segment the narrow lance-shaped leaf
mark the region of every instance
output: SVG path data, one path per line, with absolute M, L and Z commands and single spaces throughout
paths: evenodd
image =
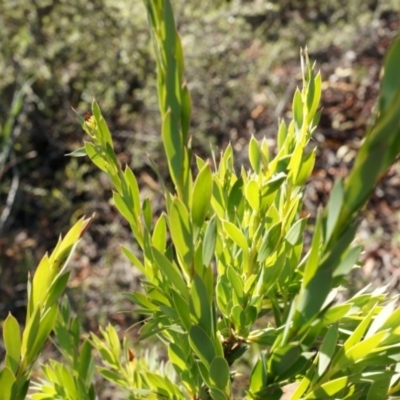
M 207 334 L 211 337 L 214 335 L 213 328 L 212 312 L 211 308 L 212 306 L 209 300 L 207 289 L 202 279 L 196 274 L 193 279 L 193 283 L 190 294 L 190 310 L 192 315 L 192 319 L 196 321 L 196 323 L 204 329 Z
M 216 215 L 208 223 L 204 237 L 204 240 L 202 249 L 202 253 L 203 265 L 207 267 L 210 265 L 214 252 L 215 248 L 217 231 L 216 222 Z
M 237 226 L 232 223 L 228 221 L 224 221 L 222 222 L 224 230 L 231 240 L 240 247 L 243 253 L 243 270 L 248 274 L 249 262 L 249 249 L 246 238 L 241 230 Z
M 215 351 L 214 346 L 210 338 L 204 330 L 199 326 L 195 325 L 190 328 L 189 336 L 189 340 L 191 347 L 195 353 L 205 365 L 209 368 L 215 356 Z
M 321 349 L 320 349 L 318 357 L 318 375 L 321 377 L 328 367 L 332 359 L 337 345 L 338 333 L 338 325 L 334 323 L 329 329 L 322 343 Z
M 13 390 L 13 386 L 15 385 L 16 379 L 13 373 L 8 367 L 4 367 L 4 368 L 0 370 L 0 400 L 13 400 L 12 396 Z
M 4 345 L 6 352 L 6 366 L 10 368 L 13 373 L 16 374 L 19 365 L 21 354 L 21 335 L 19 325 L 16 319 L 15 319 L 10 313 L 4 322 L 3 329 L 3 335 Z
M 193 256 L 193 247 L 192 228 L 188 212 L 186 207 L 180 199 L 176 198 L 172 202 L 169 215 L 169 225 L 171 234 L 176 250 L 181 258 L 183 264 L 181 266 L 186 273 L 190 275 L 191 271 Z
M 174 263 L 170 262 L 166 256 L 153 246 L 152 252 L 153 250 L 154 259 L 158 267 L 168 279 L 171 283 L 181 294 L 185 299 L 189 299 L 189 293 L 186 285 L 180 272 Z
M 255 172 L 255 173 L 259 174 L 261 165 L 261 154 L 259 145 L 256 139 L 255 139 L 253 135 L 250 140 L 249 147 L 249 159 L 252 167 Z
M 191 213 L 193 224 L 199 228 L 202 226 L 209 208 L 211 200 L 213 183 L 212 180 L 212 176 L 210 167 L 207 163 L 200 172 L 196 179 L 193 189 Z
M 267 370 L 266 365 L 267 361 L 264 353 L 261 353 L 261 357 L 257 361 L 255 365 L 251 374 L 250 381 L 250 391 L 255 394 L 260 391 L 267 386 L 268 378 Z
M 163 121 L 163 125 L 162 134 L 164 146 L 168 162 L 171 177 L 175 185 L 178 189 L 181 185 L 182 173 L 182 168 L 184 156 L 183 153 L 183 146 L 181 134 L 179 131 L 179 127 L 174 117 L 170 111 L 165 114 Z

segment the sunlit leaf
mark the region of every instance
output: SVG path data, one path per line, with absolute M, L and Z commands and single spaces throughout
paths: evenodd
M 192 348 L 196 354 L 205 365 L 209 368 L 215 356 L 216 356 L 214 346 L 210 338 L 204 330 L 199 326 L 195 325 L 190 328 L 189 335 L 189 341 Z
M 193 195 L 191 213 L 193 223 L 198 227 L 202 226 L 209 208 L 212 194 L 212 189 L 213 183 L 212 179 L 211 170 L 207 163 L 200 172 L 196 179 L 193 189 Z
M 15 374 L 17 372 L 20 360 L 21 354 L 21 334 L 18 322 L 9 312 L 9 314 L 3 324 L 3 335 L 4 345 L 6 352 L 6 366 Z

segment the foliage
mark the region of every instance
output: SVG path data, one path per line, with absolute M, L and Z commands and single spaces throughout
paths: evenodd
M 51 2 L 40 0 L 32 2 L 18 0 L 3 3 L 0 18 L 0 68 L 3 73 L 0 83 L 0 120 L 8 110 L 14 93 L 21 83 L 33 78 L 31 88 L 26 96 L 19 125 L 24 134 L 13 145 L 17 159 L 21 180 L 19 201 L 14 208 L 17 230 L 22 219 L 33 220 L 27 234 L 34 239 L 37 231 L 55 242 L 57 234 L 53 236 L 34 221 L 38 213 L 58 231 L 71 222 L 72 207 L 82 214 L 97 205 L 82 203 L 88 198 L 103 199 L 107 196 L 103 187 L 98 184 L 91 193 L 80 183 L 75 161 L 72 165 L 63 155 L 80 142 L 70 105 L 84 114 L 92 97 L 102 99 L 102 111 L 107 113 L 119 153 L 129 147 L 130 166 L 136 171 L 145 167 L 147 161 L 142 152 L 150 152 L 157 163 L 162 161 L 162 150 L 156 135 L 159 119 L 156 109 L 154 62 L 150 54 L 148 33 L 144 26 L 145 15 L 142 2 L 129 0 L 88 2 L 59 0 Z M 292 65 L 297 64 L 297 49 L 307 43 L 316 53 L 333 45 L 352 48 L 356 30 L 375 24 L 374 16 L 387 9 L 397 10 L 399 6 L 395 0 L 339 2 L 335 1 L 309 2 L 305 8 L 299 1 L 270 1 L 246 0 L 189 2 L 182 0 L 174 0 L 179 27 L 187 53 L 188 79 L 196 111 L 191 121 L 196 139 L 194 146 L 201 155 L 207 154 L 210 139 L 221 145 L 229 134 L 246 135 L 249 129 L 247 125 L 253 108 L 252 93 L 264 94 L 264 106 L 273 114 L 254 122 L 256 132 L 275 122 L 274 110 L 287 87 L 287 77 L 276 78 L 273 68 L 290 60 Z M 45 247 L 42 240 L 33 251 L 38 261 Z M 36 156 L 26 160 L 24 155 L 34 152 Z M 5 178 L 8 185 L 12 178 L 9 173 Z
M 70 273 L 66 268 L 69 259 L 77 243 L 89 226 L 92 218 L 79 220 L 70 230 L 64 239 L 60 239 L 51 255 L 45 254 L 38 267 L 32 280 L 28 281 L 28 301 L 25 328 L 21 335 L 19 323 L 10 313 L 4 322 L 3 329 L 4 346 L 6 351 L 5 364 L 0 372 L 0 398 L 17 400 L 25 398 L 29 387 L 31 371 L 47 339 L 54 328 L 58 310 L 58 300 L 66 287 Z
M 156 57 L 159 106 L 162 118 L 162 137 L 172 188 L 153 164 L 162 185 L 167 209 L 160 215 L 156 215 L 149 200 L 141 199 L 136 176 L 128 166 L 122 167 L 117 159 L 111 134 L 97 103 L 93 100 L 92 113 L 80 121 L 90 140 L 71 156 L 88 155 L 93 164 L 108 175 L 114 187 L 113 198 L 115 206 L 128 223 L 141 252 L 140 257 L 124 246 L 123 253 L 142 274 L 142 290 L 125 294 L 146 318 L 140 331 L 142 340 L 155 336 L 166 346 L 169 362 L 155 366 L 153 353 L 137 357 L 126 341 L 121 345 L 117 331 L 110 325 L 101 331 L 101 337 L 93 333 L 79 347 L 79 321 L 71 318 L 68 305 L 63 304 L 57 320 L 57 300 L 67 283 L 66 260 L 91 220 L 80 220 L 49 257 L 44 257 L 32 281 L 26 326 L 20 346 L 10 339 L 20 336 L 18 324 L 11 315 L 5 322 L 6 365 L 0 374 L 0 383 L 6 382 L 5 398 L 23 398 L 29 383 L 29 372 L 46 338 L 54 327 L 57 345 L 66 360 L 65 364 L 52 361 L 44 367 L 45 380 L 35 384 L 33 399 L 67 398 L 76 399 L 94 399 L 92 348 L 96 348 L 105 365 L 97 369 L 107 379 L 121 387 L 130 399 L 234 399 L 232 384 L 237 377 L 233 367 L 251 347 L 258 349 L 248 385 L 240 395 L 249 399 L 280 399 L 284 394 L 292 399 L 340 398 L 345 399 L 384 399 L 400 391 L 400 377 L 398 373 L 400 313 L 395 299 L 388 300 L 382 288 L 369 294 L 366 289 L 341 304 L 337 295 L 357 262 L 361 249 L 352 245 L 360 213 L 378 180 L 400 153 L 400 82 L 395 70 L 400 60 L 400 37 L 395 41 L 387 54 L 376 118 L 366 136 L 350 176 L 345 181 L 337 180 L 326 208 L 319 212 L 309 250 L 304 248 L 303 236 L 308 216 L 302 216 L 303 188 L 313 169 L 316 149 L 309 145 L 320 115 L 321 76 L 314 72 L 306 53 L 302 53 L 303 88 L 296 90 L 292 104 L 293 118 L 289 124 L 281 120 L 277 137 L 278 151 L 274 158 L 265 139 L 259 143 L 252 137 L 249 144 L 249 168 L 236 171 L 232 146 L 228 146 L 221 154 L 212 153 L 212 162 L 196 157 L 196 175 L 191 168 L 192 151 L 189 130 L 191 102 L 184 76 L 182 47 L 176 30 L 171 4 L 166 0 L 147 0 L 146 4 Z

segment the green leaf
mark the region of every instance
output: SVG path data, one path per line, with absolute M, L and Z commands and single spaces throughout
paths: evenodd
M 227 268 L 227 275 L 230 283 L 233 289 L 237 296 L 239 303 L 241 303 L 243 299 L 244 291 L 244 285 L 243 280 L 240 276 L 234 269 L 230 264 Z
M 30 379 L 29 376 L 24 375 L 18 378 L 18 379 L 13 386 L 11 399 L 14 400 L 25 400 L 28 392 L 30 383 Z
M 27 321 L 22 337 L 21 352 L 21 357 L 27 357 L 28 351 L 32 348 L 38 332 L 40 321 L 40 307 L 35 307 L 32 314 Z
M 229 398 L 222 390 L 216 387 L 211 387 L 209 390 L 212 400 L 228 400 Z
M 187 209 L 181 200 L 177 198 L 174 198 L 170 207 L 169 224 L 171 235 L 177 252 L 180 256 L 183 262 L 182 266 L 187 274 L 192 265 L 193 257 L 193 252 L 192 229 Z
M 264 197 L 268 196 L 278 190 L 283 183 L 286 179 L 286 174 L 282 172 L 278 172 L 274 177 L 269 180 L 262 186 L 261 195 Z
M 6 352 L 6 366 L 15 374 L 17 372 L 20 360 L 21 354 L 21 334 L 20 330 L 19 325 L 16 319 L 9 312 L 9 314 L 4 322 L 3 329 L 3 335 L 4 345 Z
M 304 138 L 298 138 L 299 142 L 297 143 L 295 148 L 293 152 L 290 156 L 290 161 L 288 166 L 289 172 L 290 170 L 289 176 L 290 182 L 295 186 L 299 180 L 298 177 L 300 173 L 301 168 L 303 164 L 304 156 L 304 148 L 305 144 L 304 142 Z
M 183 139 L 186 142 L 190 125 L 191 111 L 191 99 L 189 91 L 185 82 L 182 86 L 181 91 L 181 125 L 182 129 Z
M 276 329 L 272 328 L 267 328 L 265 329 L 252 331 L 250 336 L 249 339 L 252 342 L 257 343 L 263 345 L 272 346 L 275 341 L 276 341 L 278 334 Z
M 323 320 L 325 326 L 328 326 L 334 323 L 339 321 L 340 319 L 344 317 L 351 308 L 351 304 L 342 304 L 340 305 L 334 306 L 328 309 L 325 314 Z
M 343 258 L 337 268 L 334 270 L 333 277 L 339 277 L 348 275 L 348 274 L 353 268 L 359 258 L 360 255 L 364 247 L 360 246 L 356 246 L 356 247 L 349 249 L 349 250 Z
M 225 358 L 221 357 L 215 357 L 211 362 L 209 374 L 211 382 L 221 390 L 227 390 L 230 386 L 230 373 L 229 366 Z
M 190 328 L 192 324 L 192 322 L 190 316 L 189 303 L 188 305 L 187 299 L 183 298 L 181 294 L 172 289 L 171 292 L 174 308 L 179 316 L 180 319 L 183 327 L 184 327 L 188 332 Z
M 79 359 L 79 365 L 77 371 L 79 376 L 84 382 L 87 387 L 91 384 L 94 373 L 95 362 L 92 356 L 92 346 L 89 340 L 86 338 L 80 350 Z
M 155 248 L 157 248 L 160 252 L 164 252 L 166 247 L 167 239 L 167 231 L 165 218 L 165 214 L 162 214 L 158 219 L 153 232 L 152 238 L 152 242 Z
M 306 99 L 307 111 L 309 112 L 312 107 L 313 101 L 314 101 L 315 89 L 315 82 L 312 69 L 309 68 L 309 65 L 307 65 L 307 71 L 306 75 L 303 71 L 303 93 L 306 92 Z M 304 79 L 305 77 L 307 81 L 307 85 L 304 85 L 305 81 Z M 308 117 L 312 117 L 310 116 L 308 115 Z
M 57 304 L 54 304 L 50 309 L 46 310 L 46 313 L 42 317 L 39 325 L 35 335 L 34 334 L 34 330 L 31 331 L 29 335 L 27 353 L 27 358 L 29 362 L 33 361 L 40 352 L 53 329 L 57 315 Z M 32 343 L 32 346 L 29 346 L 29 343 Z
M 341 179 L 338 179 L 335 183 L 333 188 L 326 208 L 327 212 L 326 224 L 325 231 L 325 240 L 327 243 L 330 239 L 333 231 L 338 220 L 341 209 L 343 202 L 343 184 Z
M 173 343 L 171 343 L 168 347 L 168 352 L 169 360 L 174 366 L 180 374 L 187 369 L 188 364 L 187 359 L 182 350 L 177 344 Z
M 233 168 L 233 149 L 231 144 L 230 143 L 222 153 L 221 153 L 219 166 L 218 171 L 218 177 L 223 181 L 225 181 L 226 177 L 230 175 L 234 169 Z
M 325 336 L 320 349 L 318 359 L 318 375 L 321 377 L 328 367 L 332 359 L 337 345 L 338 335 L 338 325 L 334 323 L 329 329 Z
M 378 332 L 372 336 L 356 344 L 346 351 L 344 356 L 341 359 L 335 366 L 336 369 L 341 369 L 354 364 L 359 361 L 365 358 L 376 349 L 381 342 L 387 337 L 388 333 L 386 332 Z
M 371 384 L 366 400 L 384 400 L 388 398 L 388 393 L 391 381 L 391 376 L 389 375 L 390 376 L 385 376 L 381 379 L 375 381 Z
M 308 122 L 311 123 L 314 118 L 316 112 L 320 102 L 321 94 L 321 89 L 322 81 L 320 71 L 316 76 L 311 78 L 314 87 L 313 94 L 311 97 L 311 92 L 308 100 Z M 314 126 L 316 125 L 315 123 Z
M 147 198 L 143 201 L 142 208 L 142 213 L 145 225 L 148 231 L 151 231 L 152 225 L 153 213 L 151 204 L 148 198 Z
M 239 305 L 237 304 L 232 307 L 231 312 L 230 319 L 233 323 L 237 331 L 240 332 L 245 325 L 246 324 L 246 320 L 245 315 L 243 311 L 243 308 Z
M 258 211 L 260 207 L 260 190 L 258 184 L 254 180 L 250 180 L 247 184 L 245 188 L 245 193 L 246 199 L 248 202 L 253 211 Z
M 293 157 L 292 154 L 289 154 L 278 159 L 277 162 L 276 167 L 276 171 L 274 171 L 278 174 L 288 174 L 288 168 L 291 161 Z M 298 162 L 302 161 L 301 160 L 301 156 L 299 161 L 298 159 Z M 275 158 L 274 162 L 276 160 Z M 269 164 L 272 165 L 272 164 L 273 163 Z
M 102 145 L 105 147 L 110 146 L 112 150 L 113 149 L 113 145 L 110 132 L 108 128 L 107 124 L 102 115 L 99 107 L 96 101 L 94 100 L 93 99 L 92 106 L 92 112 L 96 120 L 97 126 L 97 131 L 100 135 Z
M 238 178 L 231 188 L 229 193 L 227 206 L 229 218 L 231 221 L 235 219 L 236 214 L 237 214 L 240 207 L 243 202 L 243 187 L 244 183 L 242 177 Z
M 181 273 L 175 264 L 169 261 L 167 257 L 157 249 L 154 247 L 152 248 L 154 259 L 158 267 L 168 279 L 173 286 L 178 290 L 185 299 L 189 299 L 189 292 L 187 286 L 182 277 Z
M 268 376 L 266 366 L 266 357 L 264 353 L 261 353 L 261 356 L 256 363 L 251 374 L 250 379 L 250 383 L 249 388 L 252 393 L 256 394 L 267 386 L 268 380 Z
M 150 298 L 146 295 L 140 292 L 134 292 L 132 293 L 123 293 L 124 297 L 135 304 L 139 305 L 145 309 L 152 311 L 158 311 L 158 306 L 154 305 L 151 301 L 151 298 Z
M 58 300 L 62 295 L 67 285 L 69 279 L 70 273 L 70 271 L 66 272 L 66 273 L 59 275 L 48 290 L 48 297 L 46 303 L 46 307 L 52 307 Z
M 202 227 L 204 221 L 208 210 L 210 205 L 213 187 L 212 175 L 210 167 L 207 163 L 199 173 L 197 177 L 193 188 L 193 192 L 191 213 L 193 224 L 198 227 Z
M 62 386 L 67 398 L 71 398 L 73 399 L 78 397 L 78 393 L 74 378 L 73 378 L 72 374 L 67 368 L 65 365 L 60 364 L 56 363 L 58 368 L 55 368 L 55 373 L 58 379 L 58 382 L 63 385 Z
M 127 248 L 123 246 L 121 246 L 122 251 L 124 254 L 132 264 L 136 267 L 146 276 L 148 276 L 148 272 L 146 270 L 144 266 L 136 256 Z
M 315 162 L 316 154 L 316 149 L 314 149 L 308 153 L 305 157 L 303 157 L 297 177 L 295 181 L 295 185 L 298 186 L 304 186 L 306 182 L 310 176 L 313 170 Z
M 214 216 L 209 222 L 206 229 L 202 250 L 202 255 L 203 265 L 207 267 L 210 265 L 214 253 L 216 241 L 217 232 L 216 225 L 216 217 Z
M 371 308 L 371 309 L 367 316 L 365 316 L 357 327 L 354 331 L 346 341 L 340 350 L 336 355 L 332 362 L 332 369 L 333 367 L 337 368 L 337 365 L 341 363 L 346 364 L 346 353 L 354 346 L 361 341 L 375 313 L 375 306 Z
M 120 386 L 124 387 L 126 385 L 125 380 L 118 372 L 113 371 L 108 368 L 98 367 L 98 370 L 101 375 L 106 379 L 111 382 L 115 383 Z
M 140 196 L 138 184 L 136 178 L 131 169 L 127 166 L 126 167 L 124 173 L 124 175 L 125 181 L 127 185 L 128 192 L 126 195 L 124 192 L 124 197 L 129 195 L 129 203 L 133 208 L 133 212 L 136 216 L 138 220 L 139 219 L 140 211 Z
M 51 265 L 47 252 L 41 260 L 33 278 L 32 287 L 32 302 L 34 307 L 38 307 L 42 305 L 48 293 L 48 289 L 51 283 L 52 278 L 51 269 Z
M 107 327 L 106 328 L 102 333 L 110 349 L 111 350 L 115 360 L 119 360 L 121 356 L 121 346 L 119 338 L 117 333 L 114 327 L 110 324 L 109 323 Z
M 104 155 L 100 152 L 96 146 L 91 143 L 87 142 L 85 142 L 85 149 L 87 154 L 91 160 L 98 168 L 104 172 L 108 173 L 109 171 L 108 163 L 105 159 Z
M 74 249 L 76 245 L 79 240 L 89 227 L 93 217 L 86 219 L 82 218 L 76 222 L 72 228 L 68 232 L 63 240 L 60 240 L 51 255 L 49 261 L 51 265 L 51 277 L 50 282 L 57 274 L 61 274 L 66 267 L 68 261 L 71 256 Z
M 278 147 L 280 150 L 283 146 L 285 142 L 287 135 L 287 128 L 286 124 L 284 120 L 281 120 L 278 131 L 278 136 L 277 134 L 278 140 Z
M 308 217 L 297 220 L 288 232 L 285 237 L 286 241 L 293 246 L 294 246 L 300 243 L 302 239 L 302 235 L 307 223 Z
M 323 212 L 319 211 L 317 216 L 311 247 L 305 266 L 304 271 L 303 287 L 306 287 L 307 285 L 314 276 L 318 268 L 319 262 L 319 257 L 321 249 L 322 235 L 322 213 Z
M 389 49 L 386 54 L 385 59 L 383 72 L 383 76 L 381 82 L 381 86 L 379 102 L 379 107 L 380 113 L 384 113 L 388 108 L 397 94 L 400 89 L 400 79 L 398 71 L 398 67 L 400 64 L 400 38 L 396 38 L 391 45 Z
M 275 377 L 279 379 L 288 369 L 296 363 L 301 354 L 301 347 L 297 344 L 290 344 L 285 346 L 279 347 L 272 352 L 268 361 L 268 369 Z
M 232 306 L 232 299 L 230 295 L 230 287 L 220 279 L 217 283 L 216 288 L 216 298 L 218 307 L 224 316 L 228 318 L 230 313 L 230 308 Z
M 269 147 L 265 137 L 264 137 L 261 144 L 261 157 L 263 165 L 265 170 L 269 168 L 268 167 L 270 156 Z
M 202 361 L 196 363 L 201 376 L 202 380 L 208 387 L 212 386 L 209 375 L 209 369 Z
M 119 212 L 129 223 L 130 224 L 135 226 L 136 224 L 135 216 L 133 212 L 133 209 L 129 207 L 126 203 L 124 199 L 119 193 L 115 192 L 113 192 L 113 198 L 115 205 Z
M 297 129 L 301 129 L 303 122 L 303 108 L 302 97 L 300 92 L 298 88 L 297 88 L 294 96 L 293 101 L 292 107 L 294 120 L 296 125 Z
M 198 171 L 202 170 L 205 165 L 206 165 L 206 161 L 204 160 L 200 157 L 196 155 L 195 154 L 195 158 Z
M 325 250 L 326 256 L 320 267 L 322 269 L 332 269 L 334 274 L 334 270 L 339 267 L 342 261 L 343 255 L 347 252 L 349 247 L 354 239 L 355 234 L 358 227 L 359 221 L 351 221 L 347 228 L 341 235 L 337 240 L 331 242 L 327 249 Z
M 319 399 L 335 399 L 339 398 L 341 392 L 348 387 L 350 378 L 347 376 L 343 376 L 325 383 L 305 397 L 304 400 Z
M 315 356 L 315 352 L 303 352 L 292 365 L 288 366 L 288 368 L 280 375 L 280 379 L 283 380 L 291 379 L 294 376 L 302 376 L 305 372 L 309 370 L 312 364 L 313 360 Z
M 255 139 L 253 135 L 250 140 L 249 147 L 249 160 L 252 167 L 254 171 L 258 174 L 260 173 L 261 161 L 261 157 L 260 148 L 258 143 L 256 139 Z
M 228 221 L 222 221 L 223 228 L 232 241 L 238 245 L 242 249 L 244 261 L 243 270 L 247 272 L 249 265 L 249 249 L 246 238 L 241 230 L 236 226 L 232 223 Z
M 300 293 L 297 308 L 300 314 L 296 314 L 294 326 L 301 328 L 306 322 L 310 323 L 321 310 L 326 299 L 330 291 L 332 284 L 332 274 L 330 270 L 320 268 L 310 280 L 305 288 Z
M 8 367 L 4 367 L 0 372 L 0 400 L 15 400 L 12 396 L 14 383 L 16 382 L 16 379 L 13 373 Z
M 266 233 L 263 238 L 261 244 L 257 258 L 257 262 L 261 263 L 264 262 L 267 257 L 272 254 L 279 242 L 281 233 L 281 229 L 282 225 L 280 221 L 271 227 Z
M 189 335 L 189 342 L 191 347 L 195 353 L 200 359 L 207 367 L 209 369 L 212 362 L 216 355 L 215 350 L 213 343 L 210 338 L 204 330 L 199 325 L 195 325 L 190 328 Z
M 66 154 L 66 156 L 75 157 L 82 157 L 87 156 L 87 155 L 86 147 L 85 146 L 71 152 L 71 153 Z
M 374 321 L 368 331 L 367 336 L 372 333 L 375 333 L 375 329 L 379 328 L 381 330 L 385 330 L 387 329 L 392 330 L 397 328 L 400 324 L 400 307 L 393 311 L 392 310 L 393 303 L 389 303 L 388 306 L 383 309 L 379 315 Z M 381 322 L 386 318 L 385 322 Z M 377 327 L 376 322 L 378 325 Z M 382 325 L 379 324 L 382 323 Z M 382 319 L 381 317 L 382 314 Z
M 182 135 L 179 129 L 179 126 L 176 119 L 179 115 L 172 115 L 171 109 L 165 113 L 163 117 L 162 130 L 162 135 L 164 147 L 168 162 L 171 177 L 176 186 L 179 187 L 182 175 L 182 167 L 184 158 L 183 153 L 183 148 Z
M 208 335 L 213 335 L 213 328 L 212 318 L 211 307 L 208 296 L 207 289 L 202 279 L 195 273 L 193 280 L 193 282 L 190 294 L 190 311 L 193 319 L 194 316 L 196 322 L 203 328 Z
M 217 176 L 213 174 L 213 193 L 212 197 L 211 202 L 212 207 L 217 214 L 220 218 L 224 218 L 225 216 L 226 205 L 223 191 L 222 186 Z

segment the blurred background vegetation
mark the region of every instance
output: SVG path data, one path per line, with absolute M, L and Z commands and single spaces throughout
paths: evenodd
M 126 327 L 135 319 L 131 313 L 117 314 L 125 306 L 118 292 L 130 290 L 137 285 L 137 274 L 120 255 L 120 243 L 133 247 L 131 234 L 110 203 L 110 185 L 104 175 L 95 170 L 87 160 L 64 157 L 68 153 L 82 146 L 84 136 L 72 108 L 85 115 L 94 97 L 100 104 L 114 137 L 121 163 L 128 163 L 138 176 L 143 195 L 152 199 L 156 208 L 162 206 L 156 177 L 149 166 L 149 157 L 166 172 L 159 132 L 160 121 L 155 88 L 155 66 L 143 3 L 139 0 L 0 0 L 0 123 L 3 128 L 0 135 L 0 320 L 10 311 L 20 319 L 24 311 L 27 273 L 33 270 L 44 253 L 55 245 L 59 235 L 80 217 L 96 212 L 96 220 L 80 246 L 72 263 L 73 275 L 68 295 L 77 312 L 84 313 L 86 327 L 94 330 L 107 319 Z M 399 30 L 399 0 L 208 0 L 196 1 L 172 0 L 186 61 L 186 76 L 193 100 L 192 132 L 195 152 L 204 156 L 210 155 L 210 144 L 221 148 L 232 142 L 240 163 L 247 159 L 246 146 L 251 135 L 268 137 L 273 149 L 278 119 L 289 117 L 292 93 L 300 82 L 299 48 L 308 46 L 310 58 L 315 61 L 323 76 L 323 116 L 314 140 L 320 152 L 312 180 L 307 187 L 306 213 L 315 214 L 316 207 L 325 202 L 335 176 L 346 175 L 362 137 L 377 95 L 381 62 L 388 45 Z M 392 168 L 375 193 L 366 213 L 359 239 L 365 246 L 363 280 L 390 283 L 394 291 L 398 287 L 400 260 L 400 172 L 398 166 Z M 15 96 L 24 85 L 24 102 L 7 135 L 6 129 Z

